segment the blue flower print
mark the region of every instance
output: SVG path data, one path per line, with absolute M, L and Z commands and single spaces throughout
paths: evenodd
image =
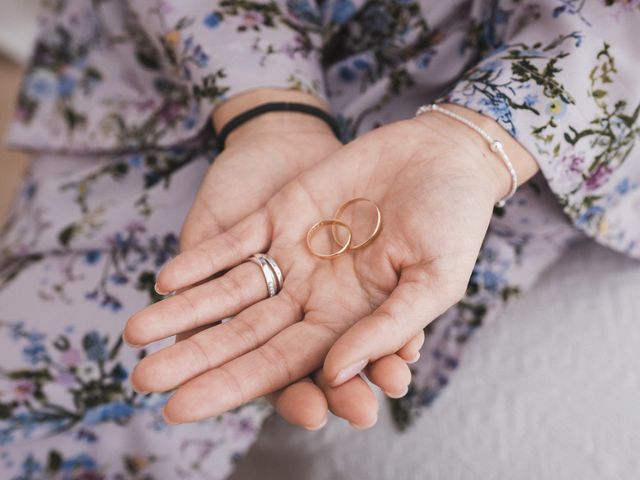
M 630 189 L 630 181 L 629 177 L 625 177 L 622 181 L 620 181 L 616 187 L 616 192 L 621 195 L 623 195 L 627 193 Z
M 88 410 L 84 418 L 84 422 L 89 425 L 94 425 L 100 423 L 113 421 L 121 423 L 129 419 L 133 414 L 135 410 L 133 406 L 123 402 L 114 402 L 94 407 Z
M 46 361 L 48 357 L 45 348 L 43 344 L 33 342 L 23 348 L 23 354 L 25 358 L 31 365 L 35 365 L 41 362 Z
M 42 472 L 43 468 L 41 464 L 35 460 L 31 454 L 26 457 L 26 458 L 22 464 L 22 472 L 25 478 L 31 478 L 35 475 Z
M 112 275 L 111 274 L 110 279 L 114 284 L 119 285 L 124 285 L 128 283 L 129 282 L 129 278 L 125 275 L 121 273 L 116 273 Z
M 498 7 L 496 10 L 495 14 L 494 21 L 496 24 L 501 25 L 507 24 L 511 15 L 511 11 L 504 10 Z
M 353 66 L 357 69 L 362 71 L 366 71 L 371 69 L 371 67 L 370 63 L 366 60 L 362 58 L 356 58 L 353 62 Z
M 85 257 L 85 262 L 88 264 L 93 265 L 97 263 L 100 260 L 101 256 L 101 252 L 98 250 L 90 250 L 86 252 Z
M 482 276 L 482 280 L 485 287 L 488 291 L 493 292 L 497 292 L 499 287 L 502 282 L 499 276 L 494 272 L 488 270 L 483 272 Z
M 119 363 L 114 366 L 110 373 L 112 377 L 116 380 L 121 382 L 127 379 L 128 375 L 128 373 L 126 369 Z
M 133 154 L 128 160 L 129 165 L 134 168 L 138 168 L 142 166 L 143 162 L 143 156 L 140 154 Z
M 95 460 L 88 455 L 83 453 L 76 456 L 68 459 L 63 462 L 60 468 L 63 472 L 70 473 L 74 472 L 78 473 L 77 470 L 82 470 L 86 472 L 95 470 L 97 467 Z M 81 476 L 75 477 L 75 476 L 71 478 L 85 478 Z
M 86 333 L 82 340 L 82 344 L 88 358 L 93 361 L 99 362 L 103 362 L 107 360 L 108 355 L 106 347 L 107 340 L 101 337 L 97 330 Z
M 523 102 L 524 104 L 529 107 L 533 107 L 534 105 L 538 103 L 538 96 L 534 94 L 528 94 L 524 97 Z
M 67 75 L 63 75 L 58 78 L 58 96 L 65 98 L 70 97 L 73 93 L 75 89 L 76 85 L 76 81 L 71 77 Z
M 341 79 L 346 82 L 351 82 L 355 80 L 356 76 L 354 72 L 349 66 L 344 65 L 339 68 L 338 72 Z
M 566 5 L 562 5 L 557 7 L 553 10 L 552 15 L 555 19 L 556 18 L 562 13 L 566 10 Z
M 213 28 L 217 27 L 220 23 L 220 18 L 218 14 L 214 12 L 208 15 L 204 18 L 203 23 L 209 28 Z
M 488 106 L 491 113 L 495 118 L 507 125 L 511 125 L 511 117 L 512 113 L 510 108 L 508 104 L 508 99 L 502 95 L 498 95 L 491 99 L 486 98 L 482 98 L 479 102 L 481 105 Z
M 287 8 L 295 17 L 314 24 L 320 24 L 320 18 L 316 10 L 309 0 L 287 0 Z
M 421 69 L 426 69 L 429 65 L 433 56 L 433 52 L 427 52 L 427 53 L 420 55 L 416 60 L 416 66 Z
M 495 59 L 488 62 L 483 63 L 478 66 L 479 70 L 491 72 L 493 72 L 500 69 L 502 65 L 502 61 Z
M 576 219 L 576 225 L 580 226 L 584 226 L 590 224 L 595 220 L 601 217 L 605 210 L 600 206 L 596 205 L 591 207 L 590 207 Z
M 27 76 L 24 81 L 24 90 L 27 95 L 34 98 L 46 98 L 53 92 L 55 79 L 53 77 L 50 72 L 36 71 L 35 72 Z
M 331 20 L 336 23 L 340 24 L 344 23 L 349 20 L 356 11 L 356 9 L 351 0 L 339 0 L 335 3 L 332 14 Z

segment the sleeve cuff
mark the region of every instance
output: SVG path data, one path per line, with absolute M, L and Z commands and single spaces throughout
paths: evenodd
M 632 180 L 640 178 L 640 167 L 630 176 L 631 164 L 621 168 L 633 145 L 633 132 L 628 123 L 634 115 L 632 105 L 627 106 L 629 72 L 614 63 L 614 58 L 627 56 L 626 46 L 616 53 L 600 36 L 583 34 L 568 27 L 569 34 L 548 37 L 547 42 L 536 42 L 525 34 L 505 47 L 494 52 L 471 69 L 439 100 L 458 104 L 493 118 L 533 155 L 560 204 L 575 226 L 605 245 L 631 255 L 640 255 L 638 248 L 639 232 L 629 224 L 630 195 L 640 200 L 638 185 Z

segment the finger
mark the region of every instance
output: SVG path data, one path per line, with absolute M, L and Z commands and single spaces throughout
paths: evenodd
M 442 313 L 454 302 L 450 299 L 455 295 L 434 288 L 423 267 L 414 267 L 403 271 L 398 285 L 389 297 L 371 314 L 358 321 L 337 340 L 328 353 L 324 363 L 325 376 L 331 379 L 332 385 L 337 386 L 352 377 L 368 363 L 381 357 L 395 353 L 424 328 L 426 324 Z
M 264 278 L 258 266 L 250 262 L 244 262 L 222 276 L 193 288 L 188 289 L 149 306 L 133 315 L 125 326 L 123 339 L 131 346 L 142 346 L 231 316 L 268 296 Z
M 400 398 L 406 395 L 411 379 L 411 372 L 407 364 L 402 358 L 397 355 L 389 355 L 377 360 L 368 366 L 366 370 L 366 374 L 370 381 L 376 385 L 390 398 Z
M 327 423 L 326 413 L 327 405 L 334 414 L 346 420 L 355 428 L 366 429 L 374 425 L 377 421 L 379 406 L 374 393 L 362 377 L 357 376 L 337 387 L 331 387 L 319 370 L 314 377 L 316 384 L 311 383 L 310 379 L 306 377 L 302 380 L 291 385 L 278 392 L 266 396 L 283 418 L 290 423 L 312 430 L 320 429 Z M 386 395 L 392 398 L 399 398 L 407 393 L 411 374 L 405 362 L 396 355 L 390 355 L 374 362 L 367 368 L 367 374 L 370 380 L 384 391 Z
M 338 387 L 332 387 L 324 376 L 322 370 L 319 370 L 314 377 L 315 382 L 322 390 L 327 400 L 329 408 L 334 414 L 346 420 L 354 427 L 358 429 L 368 429 L 377 423 L 379 405 L 376 397 L 370 387 L 362 377 L 358 375 Z
M 204 324 L 196 328 L 183 332 L 179 333 L 175 336 L 174 343 L 181 341 L 200 332 L 213 326 L 216 322 Z M 200 285 L 217 278 L 225 274 L 229 270 L 224 270 L 219 272 L 213 276 L 201 282 L 197 282 L 194 286 Z M 178 290 L 176 293 L 180 293 L 194 287 L 193 286 Z
M 158 293 L 174 291 L 193 284 L 214 274 L 219 271 L 239 264 L 255 252 L 267 251 L 270 235 L 270 225 L 265 209 L 260 209 L 219 235 L 204 241 L 195 247 L 181 253 L 165 265 L 158 275 L 156 286 Z
M 337 335 L 330 328 L 318 323 L 305 321 L 296 323 L 287 328 L 260 347 L 215 369 L 205 372 L 182 385 L 168 401 L 164 409 L 165 420 L 169 423 L 194 422 L 226 412 L 268 393 L 278 390 L 318 368 Z
M 277 392 L 267 395 L 267 398 L 281 417 L 291 424 L 302 427 L 308 430 L 318 430 L 325 426 L 328 420 L 328 409 L 327 400 L 323 391 L 307 377 L 306 377 Z
M 170 390 L 195 377 L 209 370 L 214 369 L 238 357 L 259 347 L 280 331 L 302 318 L 302 313 L 283 289 L 278 295 L 264 300 L 246 309 L 228 321 L 211 327 L 172 345 L 166 347 L 143 358 L 136 366 L 131 375 L 132 386 L 139 392 L 162 392 Z
M 420 330 L 420 332 L 416 335 L 396 353 L 406 362 L 411 364 L 416 362 L 420 357 L 420 349 L 422 348 L 425 339 L 424 330 Z
M 180 333 L 175 336 L 175 341 L 176 343 L 186 339 L 202 331 L 212 327 L 215 325 L 213 324 L 206 324 L 197 328 L 190 330 L 186 332 Z

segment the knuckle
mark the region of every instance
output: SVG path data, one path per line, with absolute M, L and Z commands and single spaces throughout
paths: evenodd
M 209 370 L 212 365 L 211 360 L 205 348 L 199 342 L 195 337 L 189 337 L 180 342 L 183 346 L 187 348 L 193 360 L 192 364 L 197 366 L 197 371 Z
M 375 313 L 379 320 L 375 328 L 383 330 L 384 337 L 388 339 L 390 350 L 397 351 L 407 343 L 406 326 L 401 323 L 399 316 L 382 309 Z
M 243 285 L 233 272 L 232 270 L 225 275 L 219 278 L 219 287 L 223 292 L 224 296 L 228 297 L 234 305 L 243 306 L 245 305 L 245 295 L 243 289 Z
M 293 373 L 285 353 L 279 348 L 271 344 L 266 344 L 256 351 L 262 358 L 269 367 L 266 371 L 273 371 L 270 383 L 272 388 L 280 388 L 280 386 L 287 385 L 293 382 Z
M 203 259 L 208 263 L 211 274 L 215 273 L 216 269 L 215 262 L 213 257 L 207 248 L 203 247 L 201 243 L 200 245 L 198 245 L 192 250 L 198 258 L 194 259 L 199 263 Z
M 236 376 L 225 367 L 224 366 L 216 370 L 219 374 L 224 387 L 229 394 L 232 399 L 234 405 L 241 405 L 247 402 L 245 393 L 243 388 L 241 384 L 238 380 Z
M 199 310 L 195 300 L 191 298 L 191 291 L 188 290 L 173 297 L 175 302 L 182 313 L 186 321 L 190 326 L 191 329 L 201 325 L 202 322 Z
M 244 347 L 244 351 L 249 351 L 256 348 L 260 343 L 260 338 L 253 324 L 242 319 L 234 318 L 224 324 L 240 341 Z
M 225 250 L 230 258 L 237 258 L 242 256 L 242 250 L 241 246 L 245 243 L 244 236 L 242 235 L 236 235 L 232 230 L 224 232 L 220 237 L 220 240 L 223 244 L 221 248 Z
M 344 325 L 339 324 L 338 322 L 326 321 L 321 321 L 316 323 L 317 326 L 327 331 L 331 336 L 335 338 L 339 338 L 344 332 Z

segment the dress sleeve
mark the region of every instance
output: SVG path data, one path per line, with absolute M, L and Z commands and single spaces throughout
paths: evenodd
M 220 101 L 242 91 L 263 87 L 290 88 L 311 93 L 326 99 L 319 54 L 322 23 L 319 7 L 314 0 L 292 1 L 282 0 L 234 1 L 223 0 L 207 2 L 196 0 L 136 0 L 128 3 L 142 20 L 146 30 L 164 53 L 163 58 L 178 76 L 190 84 L 194 96 Z
M 66 0 L 62 2 L 42 2 L 39 36 L 20 93 L 9 140 L 14 148 L 82 153 L 172 146 L 198 138 L 211 119 L 211 112 L 220 102 L 241 91 L 263 87 L 295 89 L 326 99 L 320 60 L 321 12 L 313 0 L 202 1 L 198 0 L 132 0 L 89 2 L 85 0 Z
M 640 150 L 637 145 L 640 132 L 640 76 L 638 69 L 640 54 L 637 45 L 637 32 L 640 20 L 640 5 L 636 2 L 613 2 L 541 1 L 534 4 L 506 1 L 486 2 L 473 37 L 467 42 L 477 42 L 482 55 L 479 60 L 440 100 L 460 104 L 494 118 L 533 155 L 556 197 L 574 224 L 601 243 L 632 256 L 640 257 Z

